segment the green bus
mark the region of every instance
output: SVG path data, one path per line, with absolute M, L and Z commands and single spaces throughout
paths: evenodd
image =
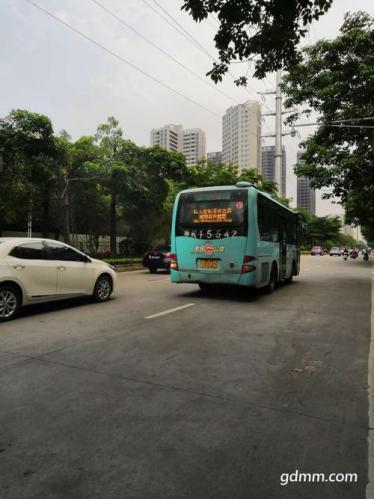
M 171 281 L 177 283 L 197 283 L 203 291 L 217 284 L 230 284 L 249 287 L 264 288 L 269 294 L 273 291 L 277 283 L 281 281 L 291 282 L 294 276 L 299 274 L 300 264 L 300 249 L 302 225 L 298 215 L 248 182 L 239 182 L 234 186 L 222 186 L 184 190 L 177 195 L 173 211 L 171 241 Z

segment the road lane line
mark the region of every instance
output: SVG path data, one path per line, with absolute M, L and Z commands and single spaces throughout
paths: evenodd
M 368 364 L 368 385 L 369 407 L 369 419 L 368 442 L 368 483 L 366 493 L 366 499 L 372 499 L 374 496 L 374 271 L 372 277 L 371 304 L 371 334 L 369 355 Z
M 168 314 L 184 309 L 195 305 L 195 303 L 190 303 L 188 304 L 170 309 L 145 317 L 145 319 L 151 319 Z

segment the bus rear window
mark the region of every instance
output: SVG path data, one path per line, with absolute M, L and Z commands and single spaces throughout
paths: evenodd
M 181 194 L 178 208 L 177 223 L 183 226 L 194 226 L 196 227 L 209 225 L 220 226 L 240 225 L 244 223 L 246 218 L 247 199 L 248 191 L 243 189 L 235 189 L 237 190 L 213 191 L 200 191 Z

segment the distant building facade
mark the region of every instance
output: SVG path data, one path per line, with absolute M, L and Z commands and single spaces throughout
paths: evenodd
M 166 150 L 177 152 L 182 152 L 186 158 L 186 163 L 188 166 L 196 164 L 198 161 L 206 159 L 206 139 L 205 132 L 199 128 L 184 130 L 182 125 L 169 124 L 162 127 L 151 130 L 150 137 L 151 146 L 157 145 Z
M 300 208 L 305 209 L 314 214 L 316 214 L 316 193 L 315 189 L 311 188 L 309 179 L 305 177 L 297 177 L 297 207 Z M 297 163 L 302 165 L 303 161 L 302 159 L 303 151 L 298 151 L 297 156 Z
M 183 130 L 183 142 L 182 151 L 186 158 L 186 162 L 187 166 L 191 166 L 196 164 L 198 162 L 206 159 L 206 138 L 205 133 L 202 129 L 198 128 Z
M 223 116 L 222 127 L 222 141 L 223 145 L 222 156 L 223 162 L 226 164 L 232 163 L 240 168 L 254 168 L 260 171 L 261 163 L 261 104 L 257 101 L 250 101 L 228 108 Z
M 216 151 L 218 152 L 213 152 L 207 153 L 207 161 L 218 165 L 223 163 L 223 158 L 222 151 Z
M 270 180 L 275 181 L 275 146 L 264 146 L 261 150 L 261 173 L 262 177 L 266 180 Z M 279 191 L 281 196 L 286 197 L 286 150 L 284 146 L 282 148 L 282 158 L 281 181 L 281 185 Z
M 171 151 L 178 152 L 182 152 L 183 136 L 183 127 L 180 125 L 176 125 L 170 124 L 156 129 L 152 129 L 150 138 L 151 146 L 157 145 L 164 149 Z

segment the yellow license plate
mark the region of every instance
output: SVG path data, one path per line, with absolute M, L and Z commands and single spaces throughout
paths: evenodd
M 211 259 L 200 259 L 199 262 L 199 268 L 206 269 L 218 269 L 219 267 L 219 260 Z

